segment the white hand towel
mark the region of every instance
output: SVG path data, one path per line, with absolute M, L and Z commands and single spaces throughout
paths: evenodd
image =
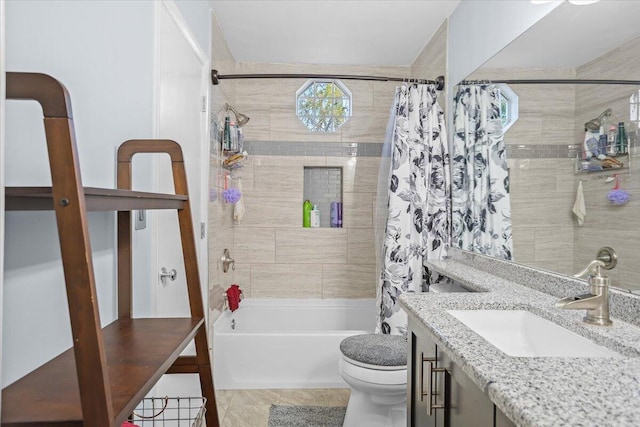
M 245 212 L 245 208 L 243 203 L 244 195 L 242 191 L 242 184 L 240 179 L 238 177 L 236 187 L 238 191 L 240 191 L 241 195 L 240 199 L 234 204 L 233 218 L 236 223 L 239 223 L 243 217 Z
M 579 226 L 583 225 L 586 215 L 586 211 L 584 198 L 583 191 L 582 181 L 580 181 L 577 190 L 576 199 L 573 206 L 572 211 L 576 218 Z

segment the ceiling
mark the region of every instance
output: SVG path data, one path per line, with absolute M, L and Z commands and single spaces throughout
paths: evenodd
M 581 6 L 564 2 L 482 66 L 488 68 L 576 68 L 602 55 L 612 49 L 640 35 L 638 20 L 640 16 L 640 0 L 604 0 L 597 3 Z
M 340 0 L 278 0 L 274 1 L 230 0 L 209 0 L 230 49 L 236 61 L 243 62 L 338 64 L 351 65 L 385 65 L 410 66 L 433 34 L 457 6 L 460 0 Z

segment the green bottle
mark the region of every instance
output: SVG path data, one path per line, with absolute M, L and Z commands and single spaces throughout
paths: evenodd
M 617 152 L 621 154 L 623 154 L 627 153 L 627 137 L 624 122 L 619 122 L 618 124 L 617 139 L 616 143 L 617 147 Z
M 312 205 L 310 201 L 309 200 L 305 200 L 303 204 L 303 227 L 306 228 L 310 228 L 311 224 L 311 215 Z

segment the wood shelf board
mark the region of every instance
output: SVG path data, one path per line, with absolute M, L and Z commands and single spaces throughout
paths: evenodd
M 189 197 L 185 195 L 165 194 L 144 192 L 127 190 L 84 187 L 87 211 L 122 211 L 138 209 L 182 209 Z M 51 187 L 5 187 L 6 210 L 54 210 L 52 191 Z
M 102 330 L 112 394 L 115 423 L 120 424 L 147 394 L 158 380 L 173 364 L 187 345 L 192 341 L 199 327 L 203 326 L 203 319 L 187 318 L 157 318 L 151 319 L 116 320 Z M 83 426 L 82 415 L 73 349 L 69 349 L 29 374 L 2 390 L 2 426 L 39 426 L 48 425 L 71 426 Z

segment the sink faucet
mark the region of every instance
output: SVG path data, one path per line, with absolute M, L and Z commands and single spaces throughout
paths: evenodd
M 612 325 L 609 315 L 609 287 L 611 283 L 610 278 L 602 274 L 602 269 L 610 270 L 617 264 L 617 256 L 615 252 L 612 248 L 605 247 L 600 249 L 597 256 L 597 259 L 592 261 L 585 269 L 572 277 L 581 278 L 588 274 L 589 289 L 590 293 L 565 298 L 558 300 L 555 304 L 556 307 L 566 309 L 586 309 L 586 314 L 583 320 L 587 323 L 604 326 Z

